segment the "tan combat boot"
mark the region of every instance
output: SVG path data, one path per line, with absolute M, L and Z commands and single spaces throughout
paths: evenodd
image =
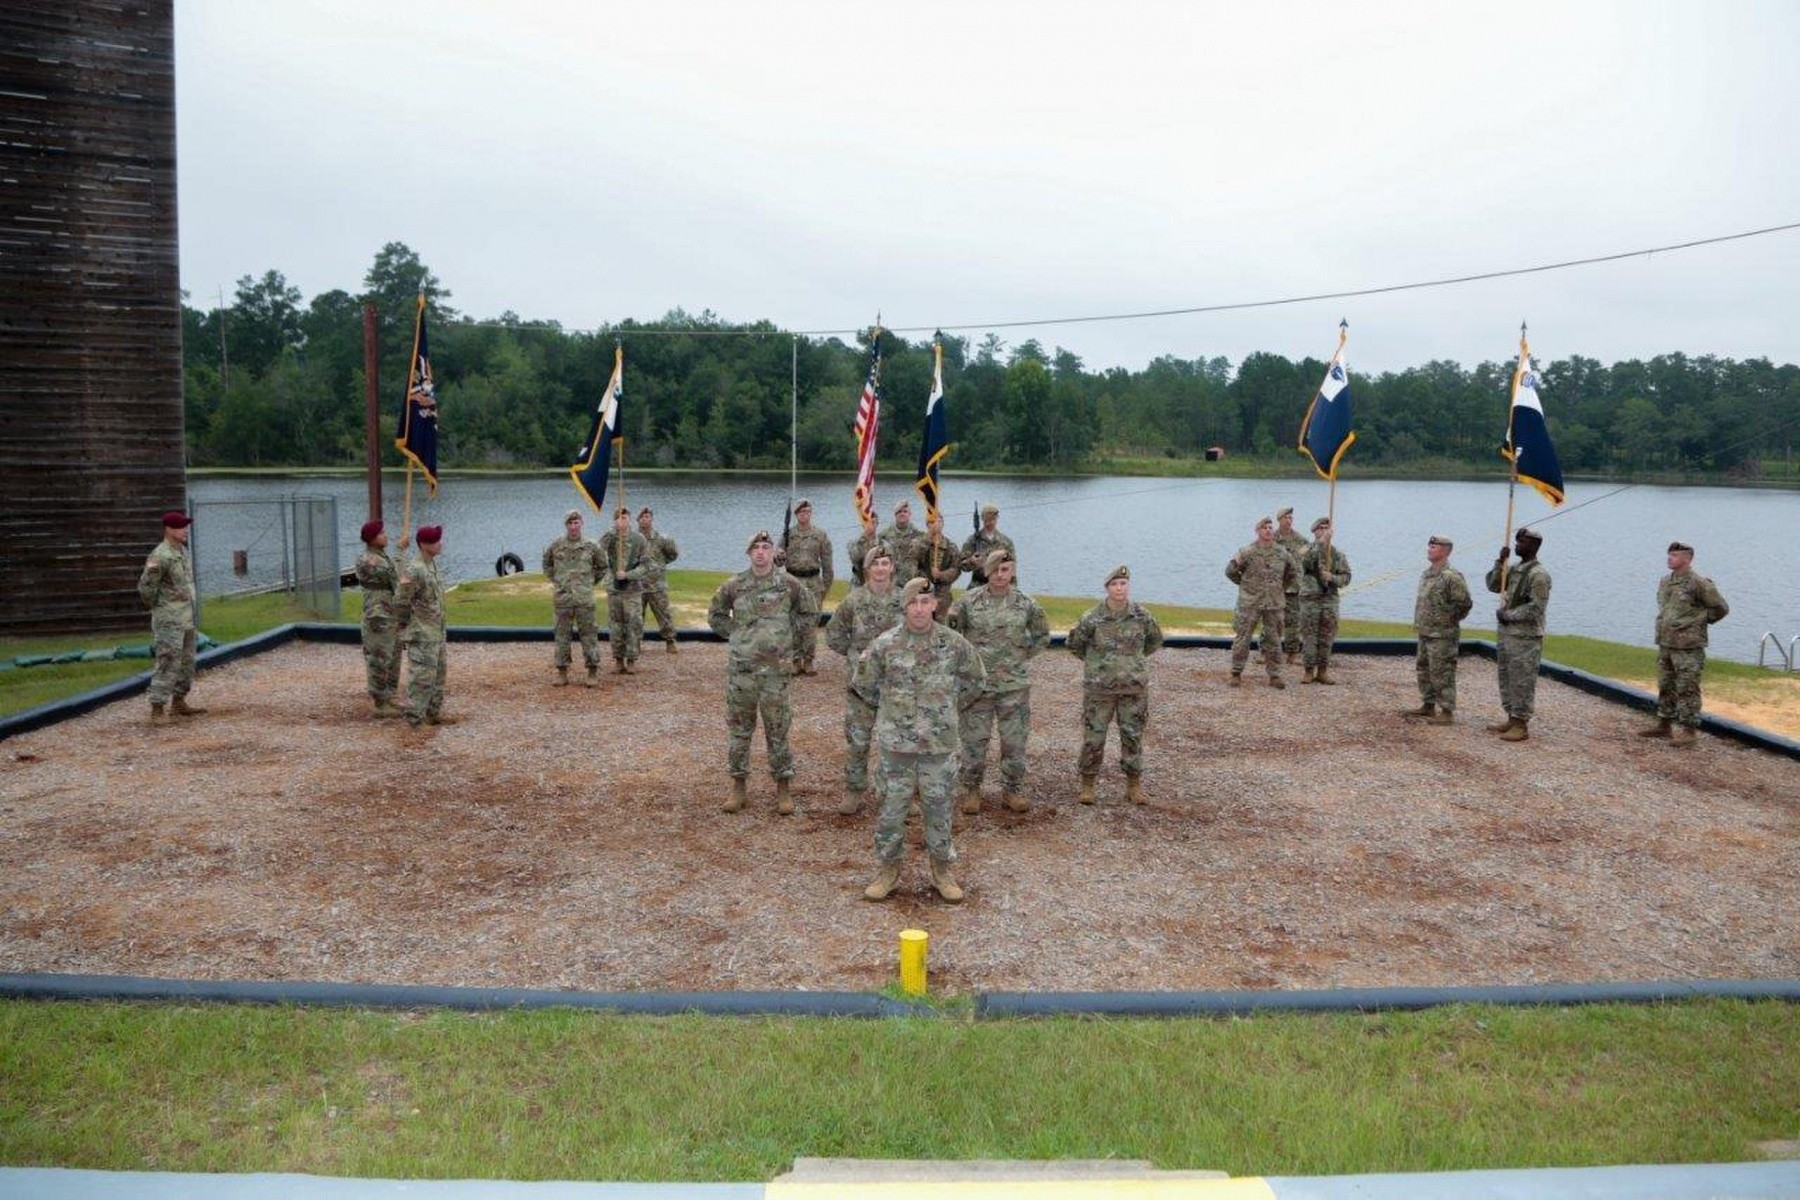
M 635 660 L 626 660 L 622 665 L 622 673 L 629 675 L 636 674 Z
M 373 712 L 374 717 L 378 719 L 385 719 L 398 718 L 404 716 L 404 711 L 386 699 L 376 702 Z
M 900 870 L 899 862 L 881 864 L 875 879 L 863 890 L 863 899 L 876 902 L 885 900 L 891 895 L 897 886 Z
M 963 900 L 965 893 L 954 877 L 950 863 L 933 860 L 930 867 L 930 872 L 933 886 L 945 902 L 953 904 L 959 903 Z
M 439 713 L 426 716 L 426 723 L 433 725 L 444 726 L 456 725 L 462 723 L 462 717 L 451 714 Z
M 1445 708 L 1440 708 L 1428 719 L 1428 723 L 1435 726 L 1446 726 L 1454 724 L 1453 710 Z
M 152 703 L 150 719 L 153 724 L 162 722 L 166 720 L 166 705 L 163 703 Z
M 1657 723 L 1651 727 L 1639 730 L 1637 736 L 1645 738 L 1672 738 L 1672 719 L 1658 719 Z
M 981 794 L 978 786 L 970 786 L 965 788 L 960 810 L 965 815 L 978 815 L 981 808 Z
M 204 708 L 190 705 L 184 697 L 175 697 L 170 706 L 170 710 L 173 714 L 181 716 L 195 716 L 205 714 L 208 710 Z
M 1316 676 L 1316 683 L 1324 685 L 1335 685 L 1337 681 L 1329 674 L 1328 668 L 1324 665 L 1320 665 L 1317 669 Z
M 1435 711 L 1435 705 L 1428 703 L 1423 703 L 1415 709 L 1401 710 L 1399 715 L 1408 719 L 1423 719 L 1431 717 Z
M 1304 668 L 1301 681 L 1302 685 L 1309 684 L 1315 683 L 1316 668 L 1308 666 Z
M 1127 776 L 1127 798 L 1130 803 L 1138 805 L 1146 804 L 1147 800 L 1142 791 L 1141 780 L 1139 776 Z
M 1003 791 L 1002 803 L 1010 811 L 1016 813 L 1023 813 L 1029 811 L 1030 807 L 1029 801 L 1019 793 L 1010 789 Z
M 1242 673 L 1239 671 L 1233 671 L 1230 676 L 1227 685 L 1233 688 L 1238 688 L 1242 686 Z
M 599 675 L 599 671 L 597 666 L 589 666 L 586 671 L 584 685 L 588 688 L 597 688 L 600 682 Z
M 1270 675 L 1268 682 L 1268 686 L 1275 689 L 1284 690 L 1287 686 L 1282 676 L 1278 675 Z
M 1514 726 L 1518 724 L 1517 720 L 1509 716 L 1501 721 L 1489 724 L 1485 727 L 1486 731 L 1504 735 L 1512 730 Z
M 1694 729 L 1685 725 L 1675 725 L 1670 732 L 1669 739 L 1672 746 L 1687 747 L 1691 746 L 1697 741 Z
M 1085 805 L 1092 805 L 1096 802 L 1095 789 L 1095 776 L 1082 776 L 1080 785 L 1079 802 Z
M 780 779 L 776 782 L 777 792 L 777 801 L 776 810 L 779 815 L 792 815 L 796 809 L 791 794 L 789 779 Z
M 1515 720 L 1510 728 L 1500 735 L 1500 740 L 1508 742 L 1522 742 L 1528 740 L 1528 720 Z
M 678 644 L 674 637 L 665 638 L 665 646 L 667 654 L 675 654 L 679 653 Z
M 842 816 L 853 816 L 860 812 L 865 798 L 865 793 L 847 790 L 844 796 L 837 805 L 836 812 Z
M 565 687 L 569 686 L 569 668 L 566 666 L 559 666 L 555 668 L 557 677 L 554 686 L 561 687 Z
M 734 813 L 743 809 L 747 803 L 747 784 L 745 778 L 733 777 L 731 785 L 731 793 L 722 806 L 722 811 L 729 813 Z
M 1303 652 L 1294 651 L 1286 654 L 1286 662 L 1290 665 L 1297 665 L 1303 663 Z
M 624 674 L 628 673 L 626 663 L 621 659 L 614 659 L 614 673 L 620 674 Z

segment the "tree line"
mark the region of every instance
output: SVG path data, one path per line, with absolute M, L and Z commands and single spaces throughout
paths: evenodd
M 391 445 L 411 347 L 416 296 L 423 289 L 440 407 L 440 467 L 557 467 L 575 460 L 610 372 L 615 338 L 626 348 L 624 434 L 634 464 L 689 468 L 784 467 L 789 463 L 790 408 L 797 388 L 797 454 L 803 467 L 847 470 L 854 457 L 853 415 L 868 361 L 868 342 L 789 337 L 771 324 L 728 325 L 708 310 L 587 332 L 507 314 L 479 322 L 454 310 L 450 293 L 413 250 L 396 241 L 378 251 L 356 294 L 337 288 L 306 301 L 278 270 L 239 280 L 231 305 L 204 312 L 183 304 L 187 444 L 191 466 L 360 465 L 364 452 L 363 303 L 377 306 L 383 447 Z M 943 338 L 946 399 L 956 469 L 1078 469 L 1200 459 L 1210 447 L 1305 468 L 1292 448 L 1326 362 L 1258 352 L 1243 359 L 1159 357 L 1140 370 L 1089 371 L 1075 353 L 1031 339 L 1010 346 L 993 333 L 980 340 Z M 1792 450 L 1800 427 L 1800 366 L 1676 353 L 1611 365 L 1578 356 L 1539 365 L 1549 424 L 1565 473 L 1701 475 L 1749 480 L 1800 475 Z M 1514 363 L 1433 361 L 1397 372 L 1352 376 L 1358 441 L 1344 465 L 1420 473 L 1494 468 Z M 915 460 L 932 370 L 931 343 L 882 333 L 882 468 L 907 469 Z

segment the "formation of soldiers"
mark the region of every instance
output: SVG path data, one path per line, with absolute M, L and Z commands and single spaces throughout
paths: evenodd
M 920 530 L 903 500 L 885 530 L 868 521 L 850 547 L 853 585 L 825 625 L 825 645 L 846 660 L 843 816 L 855 815 L 875 796 L 877 873 L 863 895 L 880 902 L 898 886 L 908 812 L 920 806 L 933 887 L 949 903 L 965 895 L 953 874 L 952 803 L 960 786 L 963 815 L 979 815 L 989 746 L 998 732 L 1001 804 L 1012 813 L 1030 811 L 1025 781 L 1031 710 L 1028 665 L 1052 640 L 1043 608 L 1018 588 L 1018 553 L 990 504 L 961 548 L 947 538 L 935 513 Z M 745 546 L 750 565 L 718 586 L 706 622 L 726 642 L 727 814 L 747 807 L 751 739 L 761 722 L 779 815 L 792 815 L 791 679 L 813 673 L 821 609 L 833 580 L 831 543 L 803 498 L 780 546 L 762 529 Z M 1328 518 L 1313 522 L 1310 542 L 1293 531 L 1291 508 L 1256 523 L 1254 540 L 1231 556 L 1224 573 L 1238 588 L 1228 686 L 1241 688 L 1253 638 L 1258 634 L 1269 687 L 1285 688 L 1284 665 L 1302 664 L 1302 683 L 1329 685 L 1341 592 L 1353 575 Z M 584 537 L 582 512 L 572 509 L 542 558 L 552 593 L 555 686 L 568 686 L 574 638 L 581 640 L 588 687 L 600 682 L 596 589 L 605 582 L 614 671 L 635 674 L 646 606 L 656 615 L 669 654 L 678 650 L 665 577 L 678 546 L 655 528 L 652 510 L 619 508 L 600 542 Z M 413 726 L 456 723 L 443 709 L 446 660 L 441 526 L 417 529 L 413 557 L 396 567 L 380 520 L 365 523 L 355 575 L 364 592 L 362 635 L 367 687 L 377 718 L 403 717 Z M 1142 740 L 1149 713 L 1149 659 L 1164 643 L 1159 622 L 1130 596 L 1130 569 L 1121 564 L 1104 577 L 1104 595 L 1070 630 L 1065 646 L 1083 661 L 1082 744 L 1077 761 L 1081 804 L 1093 804 L 1108 731 L 1116 723 L 1127 801 L 1144 804 Z M 1707 629 L 1730 611 L 1714 583 L 1693 571 L 1693 547 L 1674 541 L 1658 592 L 1659 693 L 1656 720 L 1641 735 L 1690 745 L 1699 725 Z M 1484 578 L 1497 597 L 1497 660 L 1503 719 L 1487 728 L 1506 742 L 1528 741 L 1551 587 L 1539 532 L 1521 527 Z M 151 615 L 156 668 L 148 691 L 153 721 L 203 714 L 186 700 L 194 678 L 194 585 L 187 514 L 169 512 L 138 586 Z M 1415 599 L 1416 672 L 1421 704 L 1401 716 L 1439 726 L 1455 725 L 1460 625 L 1474 607 L 1467 581 L 1450 563 L 1452 541 L 1430 536 Z M 397 704 L 402 649 L 407 663 L 406 704 Z M 972 586 L 952 601 L 952 585 L 967 571 Z

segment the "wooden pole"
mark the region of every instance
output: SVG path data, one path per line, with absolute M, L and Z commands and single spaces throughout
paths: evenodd
M 403 549 L 407 542 L 410 530 L 410 512 L 412 503 L 413 485 L 415 466 L 414 462 L 409 458 L 407 468 L 406 484 L 404 496 L 402 524 L 399 544 Z
M 377 315 L 374 303 L 365 303 L 363 307 L 363 329 L 365 357 L 365 433 L 369 520 L 381 520 L 383 511 L 381 468 L 381 449 L 379 443 L 379 420 Z

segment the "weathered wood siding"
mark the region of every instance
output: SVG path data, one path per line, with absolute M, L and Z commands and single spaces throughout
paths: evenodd
M 185 505 L 180 295 L 178 278 L 173 14 L 171 0 L 5 0 L 0 5 L 0 543 L 0 635 L 146 625 L 134 586 L 145 555 L 160 537 L 159 514 Z

